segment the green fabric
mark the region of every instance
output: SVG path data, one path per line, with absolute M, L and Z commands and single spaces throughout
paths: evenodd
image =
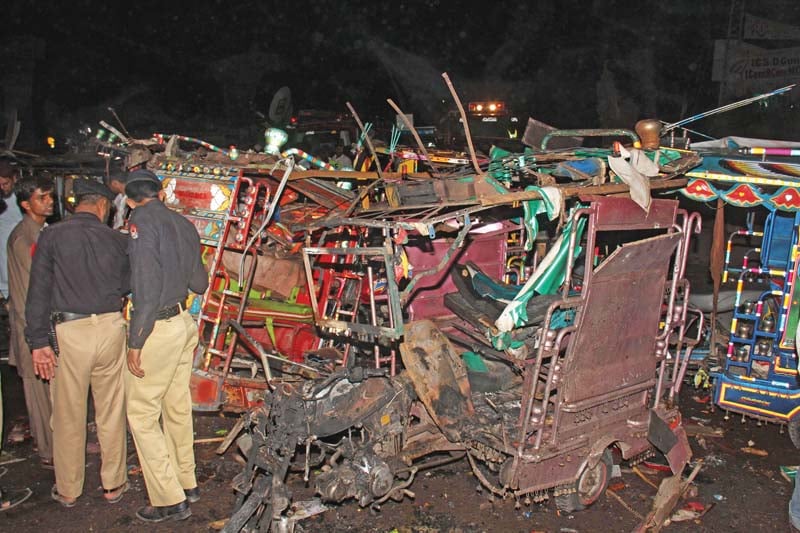
M 524 244 L 525 251 L 532 250 L 534 242 L 539 230 L 538 225 L 537 214 L 546 213 L 551 221 L 555 218 L 558 206 L 554 206 L 551 200 L 540 187 L 534 186 L 527 186 L 524 191 L 536 191 L 540 194 L 541 198 L 522 202 L 523 206 L 524 216 L 523 222 L 526 229 L 527 238 Z
M 511 332 L 500 332 L 496 335 L 491 335 L 490 339 L 493 346 L 496 350 L 504 350 L 510 347 L 511 343 L 512 343 Z
M 533 286 L 533 291 L 538 294 L 555 294 L 564 282 L 566 271 L 567 257 L 569 245 L 568 235 L 572 230 L 571 226 L 574 222 L 570 220 L 564 233 L 565 237 L 561 245 L 558 250 L 557 258 L 550 267 L 537 281 Z M 581 218 L 578 222 L 576 230 L 577 232 L 576 242 L 580 242 L 586 225 L 586 218 Z M 577 245 L 574 251 L 574 256 L 569 260 L 574 261 L 582 251 L 582 247 Z M 531 295 L 525 300 L 530 299 Z
M 517 295 L 504 309 L 498 321 L 510 319 L 515 329 L 527 323 L 527 303 L 535 294 L 555 294 L 565 281 L 569 247 L 569 236 L 573 230 L 574 220 L 570 215 L 569 221 L 565 226 L 555 246 L 548 253 L 544 263 L 550 258 L 550 264 L 543 270 L 537 270 L 532 278 L 525 284 Z M 493 336 L 491 340 L 494 347 L 501 350 L 511 347 L 511 331 L 505 331 Z M 580 243 L 586 224 L 586 218 L 582 217 L 578 221 L 574 231 L 577 231 L 576 242 Z M 582 251 L 582 246 L 576 245 L 573 257 L 568 259 L 572 262 Z M 560 323 L 568 323 L 571 318 L 566 316 L 558 318 Z
M 502 159 L 512 154 L 511 152 L 498 147 L 493 145 L 490 149 L 489 156 L 490 160 L 494 161 L 497 160 Z
M 488 372 L 488 368 L 479 354 L 474 352 L 468 351 L 463 353 L 462 354 L 462 358 L 465 364 L 470 371 L 483 373 Z
M 551 317 L 551 321 L 549 325 L 550 329 L 560 329 L 572 325 L 576 316 L 576 310 L 571 308 L 572 309 L 559 309 L 555 311 Z

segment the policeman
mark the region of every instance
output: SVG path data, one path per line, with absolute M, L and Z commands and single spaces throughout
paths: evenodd
M 129 255 L 131 263 L 133 308 L 129 336 L 126 380 L 127 414 L 143 473 L 150 503 L 136 511 L 137 518 L 147 522 L 187 519 L 191 514 L 189 503 L 200 499 L 195 474 L 192 409 L 189 385 L 194 351 L 198 342 L 197 326 L 183 305 L 190 291 L 201 294 L 208 287 L 208 276 L 201 261 L 199 236 L 194 226 L 185 218 L 169 209 L 162 203 L 165 195 L 157 176 L 148 170 L 137 170 L 128 175 L 125 191 L 128 205 L 133 211 L 129 220 Z
M 66 507 L 74 506 L 83 489 L 85 468 L 87 399 L 90 388 L 94 399 L 96 425 L 102 460 L 100 475 L 106 498 L 111 504 L 119 501 L 127 488 L 125 411 L 124 404 L 125 322 L 121 312 L 123 298 L 129 291 L 129 264 L 126 252 L 126 237 L 106 225 L 114 195 L 106 186 L 94 180 L 78 179 L 72 184 L 77 203 L 74 214 L 63 222 L 46 227 L 40 235 L 33 259 L 25 312 L 26 323 L 25 336 L 32 351 L 34 370 L 39 377 L 51 381 L 53 445 L 56 483 L 51 492 L 51 497 Z M 59 351 L 58 358 L 48 343 L 52 319 L 54 323 Z

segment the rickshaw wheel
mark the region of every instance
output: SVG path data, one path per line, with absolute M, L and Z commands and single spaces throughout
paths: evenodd
M 576 491 L 569 494 L 557 496 L 555 498 L 556 505 L 559 510 L 570 513 L 583 510 L 594 503 L 604 492 L 607 487 L 611 473 L 612 467 L 612 456 L 610 450 L 606 449 L 601 458 L 594 467 L 586 468 L 582 471 L 575 484 Z
M 796 416 L 788 422 L 788 431 L 790 438 L 792 442 L 796 448 L 800 449 L 800 417 Z

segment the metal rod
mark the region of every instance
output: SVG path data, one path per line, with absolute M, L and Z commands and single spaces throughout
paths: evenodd
M 587 286 L 593 269 L 592 260 L 594 242 L 593 235 L 594 219 L 592 217 L 595 212 L 594 203 L 591 207 L 576 209 L 572 215 L 572 226 L 569 236 L 567 257 L 565 269 L 564 285 L 562 289 L 562 296 L 566 299 L 569 295 L 569 286 L 571 281 L 573 269 L 573 260 L 577 243 L 578 225 L 580 217 L 588 214 L 590 218 L 589 225 L 589 234 L 587 237 L 587 246 L 585 251 L 584 264 L 584 279 L 582 285 Z M 560 238 L 564 237 L 563 232 Z
M 372 155 L 375 159 L 375 167 L 379 180 L 383 181 L 384 177 L 380 165 L 380 161 L 365 127 L 352 105 L 346 101 L 346 105 L 363 134 L 365 138 L 365 141 Z M 351 213 L 355 207 L 371 189 L 375 186 L 377 182 L 373 182 L 369 187 L 363 188 L 363 192 L 359 194 L 347 211 L 347 214 Z
M 462 104 L 449 77 L 445 71 L 442 75 L 452 95 L 459 110 L 467 141 L 471 160 L 475 170 L 479 175 L 483 173 L 477 161 L 476 156 L 466 115 Z
M 108 109 L 116 119 L 122 130 L 130 139 L 131 135 L 118 115 L 115 110 L 112 106 L 108 106 L 107 110 Z
M 460 248 L 471 227 L 471 219 L 465 216 L 464 224 L 436 266 L 427 269 L 416 271 L 400 295 L 401 302 L 405 303 L 410 298 L 414 288 L 421 278 L 427 275 L 441 271 L 450 261 L 454 252 Z
M 749 98 L 741 100 L 707 111 L 686 118 L 671 124 L 667 124 L 662 131 L 662 135 L 673 129 L 708 116 L 738 108 L 769 97 L 785 93 L 793 89 L 796 84 L 792 84 L 787 86 L 765 93 Z
M 369 287 L 368 286 L 370 309 L 370 316 L 373 327 L 377 327 L 377 319 L 375 298 L 374 291 L 373 271 L 371 264 L 367 268 L 367 275 Z M 380 355 L 378 343 L 374 343 L 373 348 L 374 348 L 375 368 L 380 368 Z
M 230 324 L 233 329 L 253 348 L 258 352 L 259 356 L 265 359 L 267 358 L 279 361 L 285 364 L 289 364 L 295 366 L 308 370 L 320 375 L 325 375 L 323 372 L 313 367 L 300 363 L 292 361 L 284 357 L 279 356 L 266 352 L 260 344 L 260 343 L 247 333 L 244 327 L 236 321 L 231 321 Z M 266 365 L 266 361 L 264 359 L 263 364 L 265 364 L 265 371 L 271 381 L 271 375 L 270 371 Z

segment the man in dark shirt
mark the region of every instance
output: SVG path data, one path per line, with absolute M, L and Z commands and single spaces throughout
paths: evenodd
M 183 520 L 191 515 L 189 504 L 199 498 L 194 461 L 192 407 L 189 385 L 193 356 L 198 340 L 197 325 L 184 307 L 189 291 L 202 294 L 208 286 L 208 276 L 201 261 L 199 236 L 195 227 L 185 218 L 169 209 L 162 203 L 164 196 L 158 177 L 150 171 L 138 170 L 128 175 L 125 189 L 128 204 L 133 210 L 129 220 L 129 250 L 133 309 L 129 333 L 126 390 L 128 421 L 134 438 L 148 493 L 150 504 L 138 510 L 137 517 L 146 522 L 159 522 L 170 519 Z
M 126 237 L 105 225 L 114 195 L 102 183 L 81 178 L 73 183 L 73 189 L 77 202 L 74 214 L 65 221 L 45 228 L 40 235 L 33 259 L 25 313 L 26 320 L 25 337 L 32 351 L 34 370 L 38 376 L 51 382 L 53 444 L 56 483 L 51 492 L 52 497 L 66 507 L 74 506 L 83 489 L 85 472 L 87 397 L 91 386 L 95 409 L 95 419 L 102 460 L 100 473 L 106 499 L 112 503 L 118 502 L 127 488 L 125 411 L 124 400 L 125 322 L 121 312 L 123 298 L 129 291 L 129 265 L 126 253 Z M 48 343 L 51 319 L 54 323 L 59 352 L 58 357 Z

